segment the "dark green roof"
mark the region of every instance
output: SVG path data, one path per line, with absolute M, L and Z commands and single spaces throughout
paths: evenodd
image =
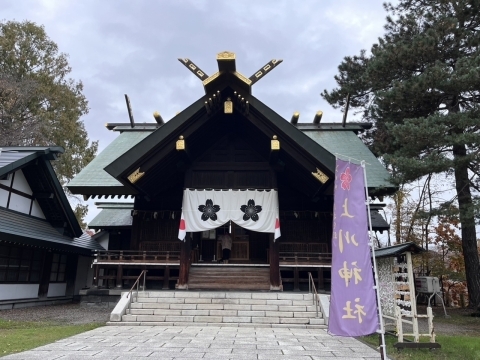
M 392 257 L 400 255 L 408 251 L 417 254 L 426 250 L 412 242 L 405 243 L 383 248 L 375 249 L 375 257 L 377 258 L 388 257 Z
M 131 212 L 133 208 L 133 203 L 94 203 L 98 208 L 102 209 L 98 215 L 88 224 L 89 228 L 96 229 L 103 229 L 125 227 L 130 227 L 132 224 L 132 219 Z
M 368 186 L 370 188 L 383 188 L 390 189 L 394 187 L 390 181 L 390 175 L 384 167 L 357 135 L 352 131 L 318 131 L 305 131 L 304 133 L 328 151 L 335 156 L 343 160 L 349 160 L 355 163 L 360 163 L 361 160 L 365 160 Z
M 152 133 L 152 128 L 143 128 L 142 131 L 124 131 L 115 139 L 99 154 L 73 179 L 66 185 L 73 194 L 95 195 L 110 194 L 115 195 L 136 194 L 130 189 L 126 188 L 118 181 L 104 170 L 105 167 L 133 147 Z
M 92 250 L 105 250 L 100 245 L 87 234 L 83 234 L 77 238 L 71 238 L 60 234 L 48 221 L 5 209 L 0 207 L 0 240 L 24 244 L 63 251 L 67 251 L 82 254 L 90 254 Z

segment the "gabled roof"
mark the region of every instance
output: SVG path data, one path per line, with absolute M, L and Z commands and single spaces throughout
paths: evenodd
M 81 236 L 82 230 L 78 222 L 62 187 L 50 162 L 50 161 L 57 159 L 58 154 L 65 152 L 62 147 L 3 147 L 0 156 L 0 177 L 21 169 L 22 170 L 29 185 L 46 218 L 55 227 L 64 228 L 71 237 Z M 47 193 L 52 196 L 35 196 L 40 193 L 44 195 Z
M 138 138 L 123 134 L 106 149 L 72 181 L 67 185 L 72 192 L 87 195 L 104 195 L 141 194 L 150 196 L 161 190 L 152 185 L 158 177 L 166 188 L 168 183 L 179 180 L 163 176 L 185 168 L 185 162 L 175 150 L 175 142 L 182 136 L 193 154 L 193 158 L 217 137 L 222 136 L 217 129 L 222 126 L 218 120 L 223 112 L 224 106 L 233 107 L 234 111 L 230 116 L 231 121 L 241 115 L 244 120 L 235 122 L 241 127 L 236 127 L 234 131 L 246 129 L 253 133 L 252 142 L 261 142 L 257 149 L 268 143 L 276 135 L 281 143 L 280 152 L 284 158 L 269 157 L 270 164 L 280 170 L 290 165 L 289 172 L 296 174 L 296 178 L 289 181 L 302 183 L 301 190 L 306 194 L 318 199 L 318 194 L 327 190 L 332 183 L 335 170 L 335 158 L 342 155 L 367 162 L 367 167 L 370 193 L 378 195 L 395 192 L 395 188 L 388 180 L 389 176 L 383 167 L 356 135 L 360 131 L 364 130 L 365 126 L 346 124 L 342 127 L 329 124 L 293 124 L 289 122 L 252 95 L 252 85 L 283 61 L 274 59 L 249 78 L 237 71 L 235 54 L 227 51 L 217 54 L 218 72 L 209 76 L 188 59 L 179 59 L 190 71 L 202 81 L 206 94 L 165 124 L 140 124 L 135 126 L 127 124 L 112 124 L 106 128 L 138 133 Z M 152 133 L 147 135 L 148 127 L 157 129 Z M 326 132 L 325 136 L 317 135 Z M 193 160 L 190 154 L 188 161 Z M 263 156 L 268 157 L 265 150 Z
M 92 195 L 133 195 L 137 193 L 134 189 L 127 188 L 103 169 L 122 155 L 151 134 L 156 127 L 136 126 L 133 130 L 139 131 L 122 131 L 118 137 L 116 138 L 84 168 L 76 177 L 69 182 L 67 186 L 71 192 L 75 194 Z M 129 130 L 128 126 L 125 130 Z
M 47 221 L 2 208 L 0 208 L 0 237 L 1 241 L 7 241 L 46 248 L 77 253 L 81 254 L 90 255 L 92 250 L 105 250 L 94 240 L 89 235 L 85 233 L 75 239 L 61 234 Z
M 400 244 L 388 247 L 381 248 L 379 249 L 375 249 L 375 257 L 377 258 L 388 257 L 392 257 L 400 255 L 408 251 L 417 254 L 425 251 L 426 250 L 411 241 L 406 243 Z

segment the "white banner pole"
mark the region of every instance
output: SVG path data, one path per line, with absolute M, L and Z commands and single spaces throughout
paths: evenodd
M 367 181 L 365 161 L 361 160 L 361 165 L 363 169 L 365 188 L 365 201 L 367 209 L 368 220 L 369 226 L 369 234 L 370 242 L 369 244 L 371 248 L 374 269 L 375 289 L 377 301 L 378 313 L 380 328 L 378 331 L 381 335 L 381 340 L 382 344 L 380 345 L 381 351 L 381 359 L 387 359 L 386 352 L 385 335 L 385 331 L 383 321 L 383 314 L 380 300 L 379 289 L 379 280 L 377 270 L 377 265 L 375 255 L 375 249 L 374 244 L 372 238 L 373 231 L 371 219 L 370 205 L 368 191 L 368 185 Z

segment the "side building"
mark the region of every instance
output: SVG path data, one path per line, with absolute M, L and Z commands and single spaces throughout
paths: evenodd
M 51 163 L 65 150 L 60 147 L 2 147 L 0 151 L 0 309 L 68 302 L 78 296 L 80 289 L 91 283 L 92 271 L 90 270 L 92 259 L 92 251 L 103 249 L 97 241 L 82 231 L 60 184 Z

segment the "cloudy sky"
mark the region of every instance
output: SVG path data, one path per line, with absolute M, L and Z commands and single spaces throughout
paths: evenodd
M 383 0 L 313 0 L 246 0 L 242 1 L 198 0 L 155 1 L 151 0 L 124 1 L 120 0 L 35 0 L 0 0 L 0 20 L 33 21 L 44 26 L 49 37 L 58 44 L 60 51 L 69 54 L 69 62 L 73 69 L 70 77 L 83 82 L 85 94 L 89 102 L 90 112 L 83 118 L 90 139 L 100 141 L 100 151 L 118 135 L 105 129 L 104 124 L 108 122 L 129 122 L 123 94 L 129 94 L 136 122 L 154 122 L 152 112 L 159 111 L 166 121 L 202 96 L 204 92 L 200 81 L 177 61 L 178 57 L 188 57 L 210 76 L 217 70 L 215 54 L 226 49 L 237 54 L 237 70 L 249 77 L 271 59 L 284 59 L 283 63 L 253 86 L 253 94 L 288 120 L 295 111 L 301 112 L 300 121 L 311 122 L 316 111 L 323 110 L 325 122 L 340 122 L 342 117 L 340 111 L 332 109 L 319 95 L 324 89 L 332 89 L 335 85 L 334 76 L 337 72 L 337 67 L 344 56 L 357 54 L 362 49 L 369 49 L 382 33 L 386 14 L 382 6 Z M 90 221 L 97 212 L 92 208 L 86 220 Z

